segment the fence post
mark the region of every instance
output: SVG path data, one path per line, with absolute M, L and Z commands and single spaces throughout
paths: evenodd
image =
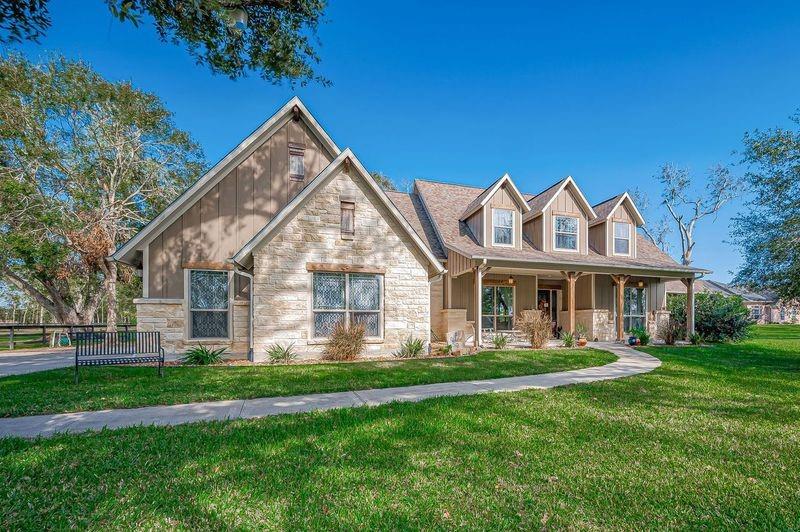
M 9 345 L 9 350 L 14 350 L 14 329 L 13 324 L 10 328 Z

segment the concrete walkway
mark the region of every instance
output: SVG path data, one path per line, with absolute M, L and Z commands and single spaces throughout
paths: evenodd
M 257 418 L 269 416 L 343 408 L 386 404 L 392 402 L 412 402 L 437 397 L 552 388 L 552 387 L 614 379 L 649 372 L 661 365 L 657 358 L 618 344 L 596 343 L 591 346 L 611 352 L 620 358 L 615 362 L 602 366 L 545 374 L 493 379 L 443 383 L 331 393 L 294 396 L 220 401 L 163 406 L 44 415 L 0 419 L 0 437 L 25 437 L 50 436 L 57 433 L 119 428 L 142 425 L 174 425 L 204 421 Z
M 45 348 L 26 350 L 17 350 L 9 352 L 0 352 L 0 378 L 12 375 L 19 375 L 74 366 L 74 347 L 49 349 Z M 180 355 L 167 353 L 165 357 L 166 362 L 179 360 Z

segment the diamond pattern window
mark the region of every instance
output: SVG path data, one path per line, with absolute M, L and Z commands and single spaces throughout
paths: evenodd
M 229 277 L 226 271 L 191 270 L 189 283 L 190 301 L 190 337 L 198 339 L 207 338 L 229 338 Z
M 382 298 L 382 276 L 376 274 L 336 273 L 318 272 L 313 274 L 313 291 L 312 295 L 313 307 L 313 337 L 318 338 L 328 337 L 336 324 L 341 323 L 349 325 L 362 324 L 365 328 L 367 337 L 380 337 L 383 313 Z

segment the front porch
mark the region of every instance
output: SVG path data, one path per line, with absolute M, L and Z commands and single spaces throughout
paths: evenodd
M 557 338 L 565 331 L 575 332 L 579 325 L 584 328 L 589 341 L 623 341 L 632 329 L 643 327 L 655 338 L 661 328 L 668 324 L 669 312 L 666 307 L 665 283 L 669 278 L 650 272 L 579 271 L 574 269 L 548 269 L 500 261 L 461 259 L 448 260 L 447 272 L 437 286 L 431 286 L 432 329 L 439 338 L 455 345 L 477 347 L 488 344 L 494 334 L 510 334 L 515 338 L 515 320 L 523 311 L 537 309 L 548 314 L 552 321 L 552 337 Z M 687 336 L 693 332 L 693 278 L 684 278 L 684 283 L 689 285 L 687 302 L 689 321 Z

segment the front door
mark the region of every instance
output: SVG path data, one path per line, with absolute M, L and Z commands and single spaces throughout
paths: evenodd
M 551 317 L 552 327 L 552 333 L 555 338 L 557 336 L 558 322 L 558 290 L 550 289 L 539 289 L 537 295 L 537 308 Z

